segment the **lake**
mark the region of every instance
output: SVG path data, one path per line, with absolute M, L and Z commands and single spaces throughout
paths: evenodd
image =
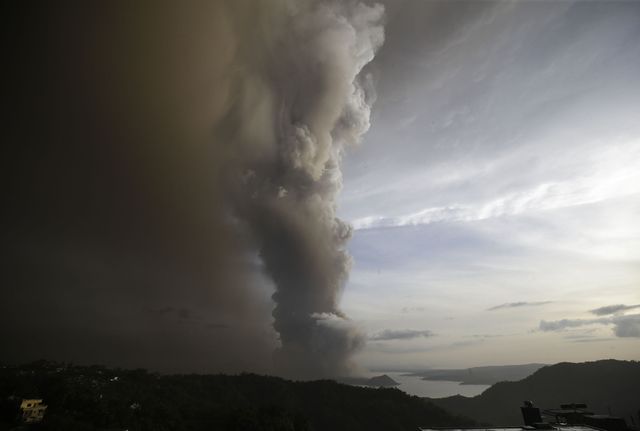
M 478 395 L 491 386 L 489 385 L 460 385 L 459 382 L 443 381 L 435 381 L 423 380 L 418 376 L 405 375 L 406 372 L 386 371 L 379 374 L 386 374 L 400 384 L 397 388 L 409 394 L 422 397 L 439 398 L 457 395 L 462 395 L 468 397 L 472 397 Z

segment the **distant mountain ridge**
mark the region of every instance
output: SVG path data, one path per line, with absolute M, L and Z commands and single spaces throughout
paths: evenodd
M 543 408 L 555 408 L 561 404 L 575 402 L 586 403 L 591 410 L 600 413 L 607 413 L 624 418 L 631 425 L 630 416 L 637 422 L 640 409 L 640 361 L 599 360 L 600 361 L 581 363 L 561 363 L 543 367 L 530 376 L 520 381 L 497 383 L 476 397 L 470 398 L 455 396 L 438 399 L 428 399 L 435 404 L 453 413 L 467 416 L 483 423 L 496 426 L 517 425 L 522 423 L 519 407 L 523 400 L 532 400 L 536 406 Z
M 429 370 L 413 373 L 411 374 L 422 377 L 423 380 L 438 381 L 447 381 L 460 382 L 464 385 L 490 385 L 504 381 L 517 381 L 527 377 L 546 365 L 546 364 L 531 363 L 529 364 L 515 365 L 475 367 L 466 369 L 441 369 Z

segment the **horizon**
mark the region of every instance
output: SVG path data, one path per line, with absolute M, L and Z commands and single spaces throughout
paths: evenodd
M 586 364 L 611 361 L 620 362 L 638 363 L 640 360 L 628 359 L 603 358 L 594 360 L 582 361 L 562 361 L 554 363 L 531 363 L 477 365 L 471 367 L 459 368 L 430 368 L 408 369 L 394 369 L 374 368 L 366 370 L 366 373 L 361 375 L 352 375 L 325 377 L 317 380 L 333 380 L 350 377 L 361 378 L 366 378 L 380 376 L 387 372 L 402 373 L 407 373 L 408 376 L 418 373 L 432 371 L 459 371 L 470 370 L 476 368 L 499 368 L 518 367 L 530 365 L 540 365 L 540 368 L 563 364 Z M 134 371 L 140 369 L 150 373 L 169 376 L 174 375 L 226 375 L 231 376 L 243 374 L 253 374 L 261 376 L 269 376 L 282 378 L 286 380 L 286 377 L 277 375 L 270 373 L 264 373 L 249 371 L 225 372 L 176 372 L 157 370 L 152 368 L 138 367 L 123 367 L 116 365 L 111 365 L 104 363 L 89 363 L 60 361 L 43 358 L 17 363 L 0 362 L 0 366 L 5 367 L 21 367 L 43 363 L 58 365 L 89 368 L 94 367 L 106 368 L 112 370 Z M 459 383 L 461 380 L 442 380 L 448 382 Z M 492 386 L 487 384 L 477 384 L 480 386 Z

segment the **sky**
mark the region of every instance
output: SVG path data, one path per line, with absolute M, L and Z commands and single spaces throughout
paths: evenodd
M 62 2 L 34 7 L 16 4 L 8 8 L 2 89 L 8 112 L 4 126 L 1 299 L 0 306 L 0 362 L 17 363 L 40 359 L 179 372 L 257 372 L 309 379 L 373 371 L 587 360 L 603 358 L 640 359 L 640 34 L 640 3 L 607 1 L 446 1 L 230 0 L 192 2 L 111 2 L 99 4 Z
M 371 128 L 363 144 L 346 155 L 344 188 L 339 200 L 339 214 L 356 227 L 349 249 L 355 262 L 342 302 L 346 313 L 364 326 L 372 338 L 359 358 L 371 368 L 414 368 L 592 360 L 602 358 L 640 359 L 640 151 L 640 4 L 636 2 L 426 2 L 408 1 L 387 3 L 386 42 L 372 64 L 378 91 Z M 606 314 L 589 311 L 614 304 L 625 304 Z

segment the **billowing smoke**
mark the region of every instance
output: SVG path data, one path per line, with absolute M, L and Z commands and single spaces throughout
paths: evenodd
M 363 338 L 338 308 L 338 301 L 352 263 L 345 248 L 352 228 L 336 217 L 335 198 L 341 187 L 340 161 L 346 147 L 357 144 L 368 128 L 372 97 L 371 78 L 361 72 L 383 41 L 382 7 L 352 2 L 321 2 L 290 5 L 280 23 L 283 27 L 272 40 L 266 39 L 264 61 L 258 72 L 250 71 L 242 80 L 241 91 L 248 103 L 237 106 L 238 135 L 234 136 L 243 148 L 244 159 L 236 165 L 241 167 L 232 198 L 237 216 L 246 223 L 257 243 L 265 270 L 275 283 L 274 327 L 280 336 L 281 346 L 276 355 L 276 366 L 283 373 L 297 377 L 345 374 L 349 371 L 348 357 L 363 344 Z
M 351 264 L 345 248 L 351 229 L 336 218 L 335 197 L 341 186 L 340 159 L 345 148 L 357 142 L 370 125 L 371 80 L 363 70 L 383 41 L 382 8 L 347 0 L 229 0 L 191 2 L 55 2 L 37 9 L 12 5 L 6 61 L 9 77 L 2 88 L 13 115 L 3 134 L 9 146 L 5 200 L 8 211 L 3 212 L 3 294 L 0 303 L 0 343 L 6 353 L 0 360 L 19 362 L 41 358 L 171 371 L 202 372 L 272 371 L 273 356 L 279 372 L 304 378 L 347 373 L 349 356 L 363 340 L 337 305 Z

